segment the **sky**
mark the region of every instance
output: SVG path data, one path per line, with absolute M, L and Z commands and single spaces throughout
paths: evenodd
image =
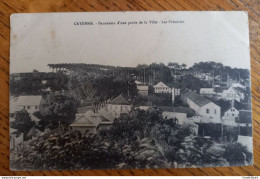
M 188 67 L 197 62 L 204 61 L 211 61 L 220 62 L 231 67 L 244 68 L 250 69 L 249 43 L 248 18 L 246 13 L 237 11 L 229 12 L 174 12 L 169 11 L 165 12 L 136 12 L 70 13 L 55 13 L 15 14 L 11 15 L 11 32 L 10 73 L 26 72 L 30 72 L 34 69 L 41 71 L 50 71 L 46 64 L 59 63 L 78 63 L 97 64 L 134 67 L 140 64 L 150 64 L 154 62 L 167 64 L 171 62 L 185 63 Z M 79 22 L 91 22 L 95 25 L 73 25 Z M 113 21 L 116 25 L 98 25 L 99 22 L 104 23 Z M 181 21 L 185 23 L 168 23 L 171 21 Z M 155 24 L 150 24 L 151 19 L 158 22 Z M 137 22 L 138 24 L 128 24 L 128 22 Z M 147 24 L 139 24 L 141 22 L 147 21 Z M 167 22 L 167 24 L 162 24 L 162 21 Z M 125 21 L 127 24 L 121 24 Z

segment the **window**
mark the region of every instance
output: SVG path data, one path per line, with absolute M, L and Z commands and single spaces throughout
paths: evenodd
M 121 110 L 122 112 L 123 110 L 123 106 L 120 106 Z
M 30 106 L 27 106 L 27 109 L 30 109 Z
M 209 114 L 209 109 L 206 109 L 206 113 Z
M 234 113 L 232 113 L 232 116 L 234 116 Z
M 35 106 L 35 110 L 39 109 L 38 108 L 38 106 Z
M 214 114 L 217 114 L 217 110 L 215 108 L 214 110 Z
M 23 106 L 23 109 L 25 109 L 25 106 Z

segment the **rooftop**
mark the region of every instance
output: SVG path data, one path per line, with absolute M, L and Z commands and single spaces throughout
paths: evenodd
M 130 105 L 130 103 L 127 99 L 127 98 L 122 95 L 120 95 L 116 97 L 110 101 L 109 100 L 109 104 L 113 104 L 124 105 Z
M 201 107 L 207 104 L 211 103 L 211 101 L 204 97 L 199 95 L 196 93 L 192 91 L 186 93 L 186 97 L 188 98 L 196 104 Z
M 162 82 L 160 82 L 155 85 L 152 87 L 169 87 L 167 85 Z
M 90 126 L 88 127 L 94 126 L 98 126 L 98 124 L 103 120 L 100 117 L 91 110 L 88 111 L 76 120 L 71 124 L 69 125 L 72 126 Z

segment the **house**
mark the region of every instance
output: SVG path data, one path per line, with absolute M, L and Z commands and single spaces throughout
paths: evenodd
M 121 115 L 119 114 L 125 113 L 129 113 L 131 109 L 131 105 L 128 99 L 126 99 L 128 98 L 122 95 L 120 95 L 116 97 L 115 98 L 108 102 L 107 111 L 113 115 L 113 116 L 118 117 Z
M 232 83 L 231 87 L 232 86 L 234 88 L 240 88 L 244 90 L 246 90 L 246 86 L 245 86 L 240 83 Z
M 220 107 L 208 99 L 202 96 L 201 96 L 194 92 L 190 90 L 187 89 L 183 91 L 181 99 L 188 104 L 190 108 L 194 109 L 197 115 L 198 115 L 211 118 L 217 121 L 219 121 L 221 117 L 220 108 Z
M 238 91 L 239 90 L 235 88 L 231 86 L 231 88 L 230 86 L 227 90 L 223 90 L 222 97 L 223 98 L 226 100 L 237 100 L 239 103 L 241 99 L 244 99 L 244 94 Z
M 162 114 L 164 118 L 172 118 L 176 117 L 176 118 L 181 120 L 193 115 L 194 115 L 194 110 L 190 108 L 184 107 L 176 107 L 162 106 L 157 107 L 163 111 L 163 113 Z
M 12 128 L 8 129 L 10 130 L 10 148 L 11 150 L 16 149 L 22 148 L 23 143 L 24 139 L 24 134 L 22 133 L 19 134 L 17 130 L 17 129 Z
M 112 125 L 114 121 L 115 117 L 110 114 L 105 108 L 101 108 L 96 114 L 93 110 L 88 110 L 86 113 L 82 114 L 76 114 L 76 120 L 69 126 L 72 127 L 72 128 L 81 132 L 82 136 L 90 135 L 94 135 L 98 133 L 100 131 L 104 129 L 109 129 Z
M 80 131 L 82 136 L 93 135 L 95 135 L 97 132 L 97 128 L 99 124 L 102 120 L 99 115 L 95 113 L 91 110 L 90 110 L 83 114 L 76 114 L 76 118 L 74 122 L 69 125 L 71 127 L 76 130 Z
M 18 104 L 17 106 L 18 97 L 10 96 L 9 105 L 9 115 L 10 119 L 15 117 L 15 114 L 18 110 Z
M 171 90 L 172 88 L 172 105 L 174 103 L 176 96 L 179 96 L 180 94 L 180 88 L 176 88 L 172 87 Z
M 230 107 L 228 108 L 224 111 L 223 112 L 222 121 L 223 119 L 223 124 L 226 125 L 231 125 L 236 126 L 236 124 L 235 120 L 239 115 L 239 110 L 241 110 L 241 105 L 238 101 L 234 100 L 232 100 L 231 103 Z
M 138 94 L 143 96 L 147 96 L 148 94 L 149 87 L 147 86 L 143 86 L 139 85 L 137 86 L 138 92 Z
M 214 88 L 201 88 L 200 91 L 200 95 L 214 95 L 215 93 Z
M 97 130 L 98 128 L 98 132 L 102 130 L 106 130 L 110 129 L 113 124 L 115 117 L 110 114 L 105 108 L 101 108 L 98 112 L 99 117 L 101 118 L 101 122 L 99 124 Z
M 44 132 L 42 132 L 34 126 L 28 131 L 27 135 L 26 133 L 26 138 L 36 139 L 34 138 L 36 138 L 43 133 Z
M 220 118 L 219 120 L 212 119 L 214 118 L 204 116 L 196 115 L 190 118 L 194 123 L 205 123 L 220 124 L 221 122 Z
M 153 86 L 155 94 L 156 93 L 171 93 L 172 91 L 172 89 L 162 82 L 161 82 L 157 83 L 157 84 Z
M 18 97 L 16 105 L 17 105 L 17 110 L 19 111 L 24 109 L 28 111 L 27 112 L 31 114 L 37 111 L 39 111 L 40 101 L 41 103 L 42 97 L 42 96 L 38 95 L 40 96 L 20 96 Z
M 187 117 L 189 113 L 190 114 L 194 112 L 192 109 L 184 107 L 176 107 L 160 106 L 159 109 L 161 109 L 163 111 L 162 114 L 163 118 L 168 119 L 172 119 L 176 118 L 177 119 L 177 123 L 181 125 L 185 124 L 189 124 L 193 129 L 196 135 L 198 135 L 198 125 L 196 124 L 191 120 L 190 121 Z

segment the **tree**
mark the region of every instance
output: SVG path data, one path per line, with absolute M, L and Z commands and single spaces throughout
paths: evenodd
M 35 124 L 31 119 L 29 113 L 25 110 L 21 110 L 16 113 L 16 116 L 14 121 L 10 123 L 10 127 L 11 127 L 18 130 L 19 133 L 24 133 L 25 137 L 28 132 Z
M 68 86 L 68 76 L 63 73 L 64 72 L 58 71 L 57 73 L 53 73 L 55 74 L 50 78 L 48 79 L 46 84 L 45 85 L 46 87 L 50 87 L 52 91 L 56 91 L 67 90 Z
M 78 105 L 75 99 L 71 97 L 68 97 L 64 95 L 60 94 L 51 94 L 41 101 L 40 106 L 40 111 L 41 115 L 46 117 L 45 120 L 49 120 L 45 123 L 52 123 L 57 125 L 59 122 L 67 124 L 73 121 L 74 121 L 76 112 L 77 112 L 77 105 Z
M 225 146 L 225 151 L 223 155 L 227 160 L 231 166 L 244 165 L 253 163 L 252 162 L 252 153 L 249 152 L 246 147 L 242 145 L 239 143 L 227 143 Z
M 43 89 L 42 80 L 42 78 L 34 75 L 29 75 L 21 79 L 16 81 L 12 80 L 10 82 L 10 93 L 14 95 L 19 95 L 23 94 L 28 95 L 35 95 L 40 94 L 42 89 Z

